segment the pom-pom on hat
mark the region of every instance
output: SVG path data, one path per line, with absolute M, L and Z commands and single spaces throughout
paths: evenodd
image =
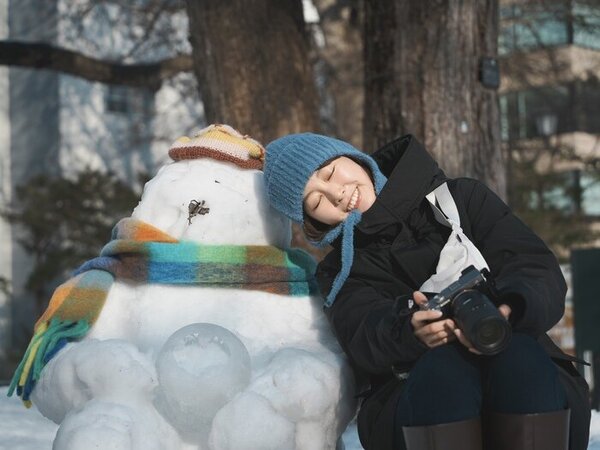
M 338 157 L 345 156 L 364 163 L 370 170 L 374 183 L 375 191 L 378 195 L 388 179 L 381 172 L 375 161 L 368 155 L 358 150 L 348 143 L 334 138 L 311 133 L 287 135 L 268 144 L 265 159 L 264 175 L 266 188 L 269 201 L 274 208 L 295 222 L 303 224 L 303 199 L 305 186 L 312 175 L 323 163 Z M 341 233 L 341 268 L 333 282 L 324 304 L 327 308 L 333 304 L 338 293 L 349 274 L 352 265 L 354 250 L 353 238 L 355 225 L 361 221 L 361 212 L 354 210 L 339 224 L 331 230 L 318 242 L 312 242 L 319 247 L 332 243 Z
M 171 146 L 169 150 L 169 156 L 175 161 L 190 159 L 207 158 L 231 162 L 242 168 L 262 170 L 264 161 L 265 149 L 259 142 L 246 135 L 243 135 L 230 126 L 221 124 L 212 124 L 200 131 L 191 138 L 186 136 L 178 138 Z

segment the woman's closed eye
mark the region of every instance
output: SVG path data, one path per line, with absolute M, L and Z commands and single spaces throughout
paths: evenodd
M 312 209 L 315 210 L 318 208 L 322 200 L 323 196 L 322 194 L 318 196 L 318 200 L 314 203 L 314 205 Z
M 331 171 L 329 174 L 327 178 L 328 181 L 331 180 L 332 177 L 336 169 L 335 165 L 334 167 L 333 165 Z

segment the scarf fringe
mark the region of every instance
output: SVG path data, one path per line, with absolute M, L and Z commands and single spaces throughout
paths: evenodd
M 39 325 L 30 342 L 24 356 L 16 370 L 11 381 L 7 396 L 12 396 L 15 390 L 22 400 L 26 407 L 31 407 L 30 395 L 36 382 L 40 378 L 42 370 L 46 363 L 68 342 L 80 339 L 87 334 L 90 326 L 87 320 L 73 321 L 62 321 L 56 318 L 54 318 L 49 321 Z

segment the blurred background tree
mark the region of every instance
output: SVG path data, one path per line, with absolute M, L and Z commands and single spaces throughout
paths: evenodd
M 33 258 L 33 264 L 27 279 L 26 287 L 35 297 L 37 316 L 42 314 L 55 287 L 72 273 L 81 263 L 98 255 L 99 251 L 110 239 L 112 228 L 120 218 L 128 217 L 138 202 L 139 193 L 112 174 L 90 170 L 86 170 L 79 173 L 75 179 L 70 179 L 40 174 L 16 188 L 16 197 L 13 207 L 2 213 L 20 231 L 18 241 Z M 139 178 L 148 178 L 145 174 Z

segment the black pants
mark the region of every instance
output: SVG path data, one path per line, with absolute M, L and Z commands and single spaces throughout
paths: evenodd
M 559 380 L 555 366 L 547 354 L 535 340 L 527 335 L 515 333 L 508 348 L 499 354 L 492 356 L 480 356 L 469 352 L 458 341 L 432 349 L 419 358 L 403 388 L 396 410 L 395 423 L 396 434 L 402 434 L 402 426 L 413 426 L 430 425 L 464 420 L 479 416 L 485 411 L 520 414 L 549 412 L 566 408 L 567 402 L 565 391 Z

